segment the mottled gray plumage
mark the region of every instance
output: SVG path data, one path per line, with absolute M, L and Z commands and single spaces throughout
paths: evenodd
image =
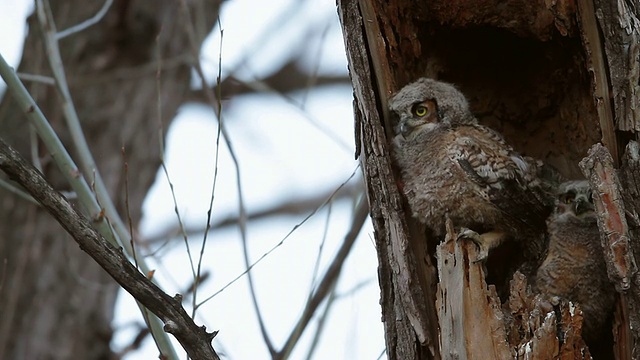
M 613 312 L 615 288 L 608 278 L 594 207 L 591 196 L 591 190 L 587 181 L 569 181 L 559 185 L 556 209 L 547 221 L 549 237 L 549 247 L 547 255 L 537 272 L 536 283 L 538 290 L 551 298 L 564 298 L 579 304 L 584 314 L 583 329 L 583 337 L 589 346 L 599 343 L 606 331 L 611 332 L 607 325 Z
M 450 84 L 426 78 L 422 78 L 401 89 L 390 101 L 390 108 L 399 118 L 393 143 L 393 155 L 401 171 L 402 187 L 414 217 L 424 223 L 438 236 L 444 235 L 446 215 L 452 219 L 454 226 L 468 228 L 460 234 L 475 241 L 480 247 L 479 259 L 485 258 L 489 250 L 508 238 L 514 238 L 523 242 L 530 258 L 540 259 L 544 246 L 544 224 L 552 208 L 552 200 L 542 188 L 538 177 L 539 163 L 530 158 L 523 157 L 514 151 L 497 132 L 479 124 L 471 112 L 463 94 Z

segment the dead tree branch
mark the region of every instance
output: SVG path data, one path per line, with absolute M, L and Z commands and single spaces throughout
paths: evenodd
M 368 201 L 363 198 L 357 208 L 352 221 L 351 227 L 345 237 L 341 247 L 329 266 L 324 276 L 318 285 L 313 295 L 309 298 L 301 316 L 282 349 L 274 358 L 277 359 L 287 359 L 319 306 L 332 291 L 341 273 L 344 264 L 360 231 L 365 223 L 369 210 Z
M 76 241 L 82 250 L 88 254 L 128 292 L 163 321 L 165 331 L 174 335 L 192 359 L 219 359 L 211 343 L 217 332 L 207 333 L 205 327 L 198 327 L 188 315 L 182 307 L 180 294 L 171 298 L 134 267 L 123 254 L 122 250 L 116 248 L 108 242 L 94 229 L 86 218 L 75 211 L 66 199 L 51 187 L 39 172 L 25 161 L 20 154 L 0 139 L 0 167 L 12 180 L 21 185 L 51 214 Z
M 270 91 L 285 94 L 309 88 L 309 79 L 312 75 L 303 71 L 297 63 L 296 59 L 292 59 L 275 72 L 262 79 L 251 82 L 244 81 L 232 76 L 225 78 L 219 85 L 211 89 L 215 93 L 219 93 L 219 89 L 222 89 L 221 93 L 224 99 L 228 99 L 238 95 L 242 95 L 249 94 L 261 91 Z M 348 75 L 318 75 L 314 77 L 313 87 L 328 85 L 349 85 L 350 81 Z M 188 95 L 187 100 L 192 102 L 207 103 L 208 101 L 205 94 L 202 89 L 194 89 Z

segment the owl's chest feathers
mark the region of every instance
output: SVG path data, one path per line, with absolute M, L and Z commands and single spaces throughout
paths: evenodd
M 395 139 L 406 143 L 396 144 L 399 151 L 396 155 L 396 159 L 401 168 L 404 185 L 404 191 L 414 216 L 431 228 L 437 234 L 441 235 L 444 231 L 445 215 L 449 216 L 457 227 L 491 223 L 497 210 L 487 201 L 485 189 L 468 177 L 455 159 L 451 158 L 447 151 L 449 140 L 446 133 L 432 133 L 417 139 Z
M 597 225 L 595 219 L 582 221 L 577 219 L 569 214 L 563 214 L 555 221 L 549 221 L 547 225 L 547 230 L 550 235 L 549 244 L 549 259 L 556 259 L 563 262 L 567 267 L 571 267 L 576 271 L 588 270 L 593 272 L 593 267 L 604 267 L 604 259 L 600 242 L 600 237 Z
M 597 224 L 592 221 L 582 221 L 565 214 L 547 224 L 550 237 L 548 255 L 538 270 L 537 285 L 544 293 L 564 297 L 579 303 L 585 313 L 585 324 L 604 320 L 613 306 L 613 295 L 615 291 L 606 274 L 606 267 L 601 249 Z M 592 318 L 595 316 L 603 316 L 600 320 Z

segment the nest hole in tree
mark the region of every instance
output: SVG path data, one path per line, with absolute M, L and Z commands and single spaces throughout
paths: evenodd
M 506 30 L 482 26 L 469 28 L 452 30 L 437 27 L 427 30 L 421 37 L 421 46 L 426 58 L 425 75 L 456 84 L 469 100 L 472 110 L 483 124 L 487 125 L 503 134 L 509 143 L 522 153 L 543 160 L 556 168 L 567 178 L 581 178 L 578 162 L 587 154 L 588 148 L 602 138 L 591 91 L 590 74 L 586 71 L 585 58 L 580 39 L 556 36 L 546 41 L 520 37 Z

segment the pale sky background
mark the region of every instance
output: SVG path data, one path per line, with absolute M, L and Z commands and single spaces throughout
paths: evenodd
M 242 184 L 248 210 L 260 210 L 300 195 L 326 193 L 336 188 L 356 171 L 353 181 L 362 181 L 354 158 L 352 91 L 350 86 L 331 86 L 291 95 L 297 106 L 276 94 L 257 94 L 238 97 L 227 103 L 223 115 L 239 159 Z M 292 51 L 306 51 L 304 65 L 327 74 L 347 74 L 344 47 L 334 0 L 275 0 L 267 2 L 258 0 L 229 0 L 222 6 L 221 21 L 224 32 L 222 47 L 223 76 L 251 53 L 236 75 L 248 80 L 267 74 L 289 58 Z M 257 288 L 258 298 L 269 333 L 279 350 L 301 313 L 312 282 L 314 265 L 326 231 L 319 272 L 321 276 L 348 231 L 354 204 L 345 199 L 319 212 L 290 236 L 285 242 L 252 270 Z M 377 262 L 371 225 L 368 220 L 346 263 L 337 288 L 340 297 L 335 304 L 313 359 L 378 359 L 384 348 L 377 275 Z M 213 178 L 217 123 L 210 108 L 199 104 L 183 105 L 169 132 L 166 143 L 166 164 L 173 184 L 181 215 L 189 226 L 204 228 Z M 246 278 L 242 278 L 198 310 L 196 323 L 220 331 L 214 342 L 215 349 L 227 359 L 268 359 L 269 355 L 261 337 L 249 296 Z M 244 271 L 239 233 L 236 226 L 210 232 L 203 266 L 212 276 L 199 290 L 198 299 L 205 299 Z M 183 291 L 192 279 L 184 242 L 178 239 L 147 260 L 166 292 L 171 295 Z M 0 0 L 0 52 L 11 64 L 18 65 L 25 28 L 25 17 L 32 5 L 30 0 Z M 141 229 L 142 236 L 151 236 L 175 224 L 176 218 L 170 190 L 164 174 L 160 173 L 144 204 L 144 217 Z M 283 216 L 252 222 L 248 228 L 250 254 L 254 261 L 282 240 L 307 214 Z M 238 213 L 235 169 L 226 148 L 221 146 L 213 221 Z M 112 346 L 116 352 L 130 343 L 138 329 L 130 324 L 143 321 L 131 297 L 122 291 L 116 304 L 115 334 Z M 216 75 L 220 45 L 220 34 L 217 28 L 204 43 L 202 54 L 203 65 L 212 81 Z M 312 322 L 290 359 L 304 359 L 316 326 Z M 126 356 L 127 360 L 157 358 L 157 351 L 149 337 L 141 349 Z M 309 28 L 326 34 L 322 41 L 307 42 Z M 197 254 L 202 236 L 190 238 L 192 253 Z M 283 16 L 297 1 L 302 4 L 297 12 Z

